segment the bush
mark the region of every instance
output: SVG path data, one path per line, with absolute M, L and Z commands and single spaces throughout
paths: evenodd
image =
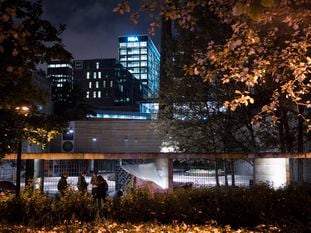
M 146 222 L 175 223 L 198 224 L 202 225 L 213 220 L 222 225 L 230 225 L 237 228 L 242 227 L 248 227 L 253 228 L 261 224 L 277 226 L 286 232 L 307 232 L 311 230 L 311 190 L 310 186 L 292 186 L 277 190 L 265 185 L 248 188 L 222 187 L 203 189 L 181 189 L 171 193 L 152 194 L 144 189 L 132 189 L 124 196 L 112 200 L 108 199 L 100 209 L 96 206 L 91 195 L 78 192 L 70 189 L 62 196 L 56 199 L 52 199 L 37 191 L 31 189 L 23 191 L 19 200 L 13 196 L 5 196 L 0 199 L 0 216 L 1 222 L 34 225 L 38 226 L 60 224 L 69 224 L 76 221 L 89 222 L 103 218 L 114 221 L 135 223 Z

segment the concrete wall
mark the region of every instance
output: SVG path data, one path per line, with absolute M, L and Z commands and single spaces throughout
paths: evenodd
M 138 152 L 160 152 L 161 148 L 161 137 L 155 133 L 152 127 L 152 120 L 123 120 L 101 119 L 103 120 L 98 120 L 76 121 L 74 129 L 74 152 L 91 152 L 114 153 L 124 153 L 129 152 L 133 153 Z M 57 137 L 50 145 L 51 152 L 61 152 L 61 138 Z

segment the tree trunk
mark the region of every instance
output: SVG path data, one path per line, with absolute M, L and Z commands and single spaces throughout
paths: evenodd
M 217 164 L 218 166 L 217 159 L 215 159 L 215 174 L 216 186 L 220 186 L 219 179 L 218 168 Z
M 303 129 L 304 119 L 299 114 L 298 118 L 298 122 L 297 129 L 298 133 L 297 138 L 297 152 L 299 153 L 303 153 L 304 151 L 303 133 Z M 298 174 L 298 183 L 301 184 L 304 182 L 303 175 L 303 159 L 298 159 L 298 168 L 297 166 Z M 299 112 L 301 115 L 304 110 L 304 108 L 303 107 L 299 107 Z
M 232 177 L 231 175 L 232 181 L 232 186 L 235 186 L 235 171 L 234 164 L 235 160 L 233 158 L 231 161 L 231 171 Z
M 227 188 L 228 184 L 228 177 L 227 174 L 228 176 L 227 167 L 227 161 L 228 160 L 224 159 L 224 171 L 225 185 Z

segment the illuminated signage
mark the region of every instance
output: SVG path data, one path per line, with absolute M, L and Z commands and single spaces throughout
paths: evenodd
M 129 42 L 133 42 L 138 41 L 138 37 L 136 36 L 131 36 L 127 38 L 128 43 Z

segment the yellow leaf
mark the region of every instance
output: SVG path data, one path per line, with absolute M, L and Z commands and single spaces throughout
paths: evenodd
M 261 5 L 267 8 L 269 8 L 273 6 L 274 4 L 274 0 L 261 0 Z

